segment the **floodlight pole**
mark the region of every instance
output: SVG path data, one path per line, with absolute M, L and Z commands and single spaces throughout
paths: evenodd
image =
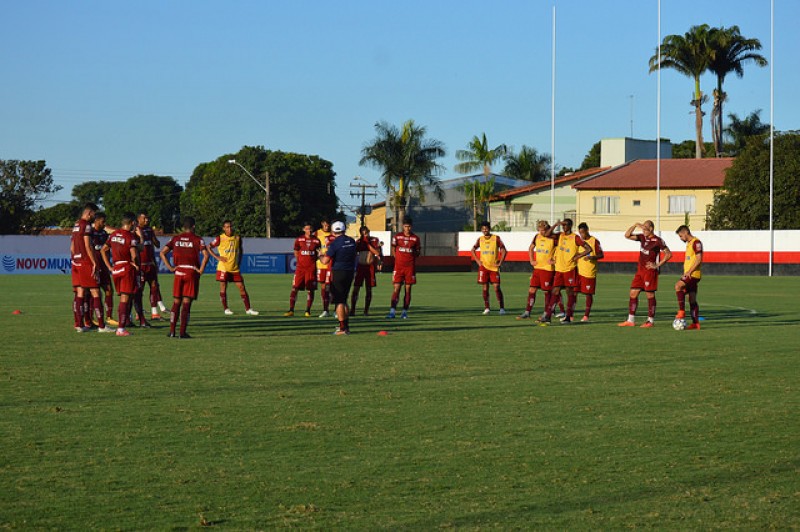
M 270 195 L 270 190 L 269 171 L 265 172 L 265 185 L 262 185 L 256 177 L 246 168 L 234 159 L 230 159 L 227 163 L 233 164 L 239 167 L 265 192 L 266 198 L 266 238 L 271 239 L 271 218 Z

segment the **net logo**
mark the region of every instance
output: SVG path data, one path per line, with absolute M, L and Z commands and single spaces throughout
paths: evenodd
M 2 265 L 4 270 L 10 273 L 15 271 L 15 262 L 14 258 L 4 254 L 2 261 Z

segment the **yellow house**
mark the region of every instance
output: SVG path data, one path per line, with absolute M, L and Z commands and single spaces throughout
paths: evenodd
M 370 214 L 365 215 L 364 223 L 372 231 L 385 231 L 389 226 L 387 221 L 386 202 L 384 201 L 372 205 Z M 356 237 L 359 235 L 359 229 L 361 225 L 361 220 L 359 215 L 355 222 L 348 224 L 346 234 Z
M 713 204 L 714 193 L 723 186 L 726 170 L 733 164 L 733 158 L 711 158 L 707 159 L 661 159 L 660 190 L 657 195 L 657 161 L 653 159 L 631 161 L 574 184 L 576 192 L 576 223 L 586 222 L 593 231 L 623 231 L 635 223 L 650 219 L 655 222 L 659 204 L 661 229 L 673 229 L 685 223 L 695 230 L 706 229 L 708 208 Z

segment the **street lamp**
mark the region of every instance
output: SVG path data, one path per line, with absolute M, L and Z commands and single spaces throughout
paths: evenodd
M 265 172 L 266 179 L 265 180 L 266 186 L 261 184 L 250 171 L 234 159 L 230 159 L 227 163 L 236 165 L 244 171 L 266 194 L 266 238 L 271 238 L 271 219 L 270 196 L 270 191 L 269 172 Z

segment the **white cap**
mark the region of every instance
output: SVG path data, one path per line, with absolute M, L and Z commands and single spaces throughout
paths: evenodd
M 340 221 L 337 221 L 332 224 L 332 232 L 337 233 L 344 233 L 346 228 L 344 223 Z

